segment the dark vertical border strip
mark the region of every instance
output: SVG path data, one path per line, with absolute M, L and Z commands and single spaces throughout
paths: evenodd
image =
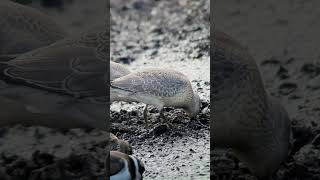
M 105 15 L 106 31 L 108 39 L 107 40 L 108 45 L 107 46 L 108 58 L 106 62 L 107 62 L 107 75 L 110 74 L 110 0 L 105 0 L 106 2 L 106 8 L 105 12 L 106 16 Z M 106 119 L 107 120 L 106 127 L 106 131 L 109 132 L 110 132 L 110 91 L 110 86 L 109 88 L 110 82 L 110 76 L 107 76 L 106 78 L 107 82 L 107 86 L 108 102 L 106 108 L 107 108 Z M 106 161 L 105 165 L 106 175 L 106 179 L 109 180 L 110 172 L 110 143 L 108 143 L 106 149 Z M 107 142 L 110 142 L 109 138 L 111 137 L 109 135 L 108 138 L 107 136 L 108 140 Z
M 106 16 L 105 20 L 106 26 L 106 30 L 107 36 L 108 38 L 106 43 L 108 43 L 107 48 L 108 56 L 106 60 L 107 64 L 107 74 L 110 74 L 110 0 L 106 0 Z M 107 87 L 108 100 L 107 107 L 107 116 L 106 114 L 107 119 L 107 123 L 106 129 L 108 133 L 110 130 L 110 115 L 109 117 L 110 111 L 110 85 L 110 76 L 106 76 L 105 78 Z
M 214 51 L 213 46 L 213 27 L 214 29 L 213 5 L 214 5 L 213 0 L 210 0 L 210 105 L 211 103 L 210 108 L 210 179 L 212 179 L 213 170 L 212 161 L 212 155 L 214 147 L 214 139 L 213 135 L 214 133 L 212 131 L 214 123 L 214 97 L 213 90 L 214 86 L 213 83 L 213 79 L 214 73 L 212 69 L 213 67 L 213 59 L 211 59 L 213 56 Z

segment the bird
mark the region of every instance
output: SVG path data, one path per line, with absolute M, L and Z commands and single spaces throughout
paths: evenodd
M 130 155 L 132 155 L 133 152 L 132 147 L 128 142 L 121 139 L 119 139 L 112 133 L 110 133 L 110 140 L 111 144 L 110 142 L 111 148 L 109 149 L 114 150 L 118 150 L 120 152 Z
M 110 62 L 110 81 L 114 80 L 118 78 L 131 73 L 130 70 L 123 65 L 122 64 L 111 61 Z M 129 99 L 129 97 L 124 97 L 117 93 L 118 92 L 111 87 L 110 88 L 110 102 L 118 101 L 122 101 L 131 102 Z
M 110 80 L 114 80 L 115 79 L 131 73 L 130 70 L 123 65 L 122 64 L 111 61 L 110 62 Z
M 164 106 L 169 106 L 173 107 L 182 108 L 189 116 L 194 117 L 199 113 L 200 109 L 200 99 L 198 94 L 193 91 L 191 83 L 187 77 L 183 74 L 177 71 L 168 69 L 163 69 L 152 68 L 148 69 L 137 71 L 113 80 L 110 85 L 120 96 L 124 97 L 123 99 L 124 101 L 127 96 L 130 101 L 142 102 L 147 104 L 144 110 L 144 117 L 146 125 L 147 123 L 147 105 L 153 105 L 159 110 L 161 118 L 166 121 L 167 124 L 170 124 L 164 116 L 163 111 Z
M 107 126 L 106 116 L 107 112 L 106 105 L 109 98 L 106 79 L 109 75 L 107 72 L 108 42 L 109 37 L 106 28 L 102 26 L 100 28 L 96 27 L 84 33 L 77 37 L 63 39 L 45 47 L 39 48 L 23 54 L 12 60 L 0 63 L 0 80 L 3 82 L 0 88 L 0 104 L 3 104 L 0 114 L 0 126 L 11 125 L 16 124 L 45 126 L 53 128 L 69 129 L 70 128 L 96 128 L 106 130 Z
M 10 1 L 0 1 L 0 24 L 1 28 L 0 33 L 0 61 L 5 61 L 9 60 L 29 51 L 45 46 L 49 45 L 68 36 L 67 31 L 53 19 L 49 16 L 42 12 L 34 8 L 30 7 Z
M 110 153 L 108 157 L 107 155 L 106 162 L 106 167 L 107 167 L 109 163 L 110 169 L 110 180 L 142 180 L 143 178 L 143 174 L 145 170 L 145 166 L 143 162 L 135 157 L 130 155 L 125 154 L 117 151 L 110 151 Z
M 279 102 L 265 91 L 259 70 L 254 60 L 247 50 L 238 42 L 228 35 L 218 30 L 214 30 L 211 41 L 213 43 L 210 52 L 211 62 L 212 60 L 213 86 L 212 93 L 214 97 L 214 114 L 211 121 L 211 125 L 212 143 L 214 147 L 221 148 L 231 148 L 238 159 L 243 162 L 256 177 L 260 180 L 271 180 L 282 162 L 286 161 L 290 147 L 290 140 L 291 132 L 290 119 L 287 112 Z

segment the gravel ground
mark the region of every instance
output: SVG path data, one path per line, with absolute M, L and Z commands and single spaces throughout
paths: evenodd
M 189 77 L 195 90 L 199 93 L 202 105 L 201 111 L 196 120 L 191 120 L 181 109 L 166 108 L 166 115 L 173 125 L 173 128 L 168 128 L 158 121 L 159 114 L 155 108 L 149 108 L 150 118 L 152 125 L 147 129 L 143 124 L 143 104 L 138 103 L 113 103 L 111 109 L 111 131 L 120 137 L 129 141 L 133 146 L 134 154 L 144 162 L 146 166 L 145 179 L 209 179 L 210 163 L 209 157 L 210 149 L 209 127 L 210 115 L 210 72 L 209 49 L 209 1 L 141 1 L 137 0 L 125 1 L 113 0 L 111 4 L 111 12 L 113 21 L 111 29 L 111 60 L 125 64 L 132 71 L 144 69 L 149 67 L 168 68 L 174 69 L 183 73 Z

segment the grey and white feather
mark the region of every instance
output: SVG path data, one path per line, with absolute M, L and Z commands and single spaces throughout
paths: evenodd
M 111 61 L 110 62 L 110 79 L 111 81 L 115 79 L 131 73 L 130 70 L 123 65 L 122 64 Z
M 9 59 L 14 55 L 24 53 L 37 48 L 51 44 L 57 41 L 62 39 L 67 36 L 67 32 L 50 17 L 36 9 L 26 6 L 10 1 L 0 1 L 0 27 L 1 25 L 0 34 L 0 58 L 6 57 Z
M 252 173 L 261 179 L 270 179 L 279 167 L 280 163 L 284 161 L 288 155 L 290 132 L 290 120 L 286 111 L 277 101 L 269 96 L 265 90 L 258 68 L 253 58 L 249 55 L 248 51 L 237 42 L 227 35 L 219 31 L 214 31 L 211 41 L 213 45 L 211 49 L 211 53 L 213 78 L 213 94 L 215 101 L 215 107 L 213 119 L 211 122 L 211 129 L 215 147 L 221 147 L 232 148 L 236 156 L 248 166 Z
M 123 65 L 112 61 L 110 61 L 110 81 L 114 80 L 118 78 L 126 75 L 131 73 L 130 70 Z M 132 100 L 131 101 L 129 97 L 124 97 L 119 94 L 114 88 L 110 87 L 110 102 L 118 101 L 122 101 L 131 102 Z
M 0 123 L 1 126 L 20 123 L 27 125 L 40 125 L 57 128 L 72 128 L 76 127 L 95 128 L 106 129 L 106 104 L 108 100 L 107 87 L 105 78 L 107 71 L 106 51 L 102 47 L 107 45 L 106 41 L 108 37 L 105 29 L 102 27 L 84 34 L 76 38 L 70 38 L 61 40 L 51 45 L 28 52 L 8 62 L 0 64 L 1 74 L 0 78 L 7 84 L 7 87 L 0 89 L 0 104 L 2 101 L 10 101 L 13 106 L 4 107 L 0 113 L 1 120 Z
M 197 93 L 193 91 L 191 83 L 187 77 L 183 74 L 179 72 L 173 70 L 163 69 L 149 69 L 145 70 L 134 72 L 122 77 L 116 79 L 111 82 L 111 87 L 115 89 L 120 95 L 124 97 L 128 97 L 132 100 L 139 102 L 142 102 L 148 105 L 154 105 L 161 112 L 164 106 L 183 108 L 189 115 L 193 117 L 197 115 L 200 109 L 200 101 L 199 97 Z

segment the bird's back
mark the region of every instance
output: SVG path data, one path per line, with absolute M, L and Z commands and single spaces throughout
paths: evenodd
M 249 54 L 246 49 L 230 37 L 223 33 L 218 31 L 216 31 L 213 36 L 213 42 L 214 46 L 211 50 L 212 69 L 213 77 L 213 92 L 215 100 L 215 114 L 212 124 L 213 136 L 216 140 L 219 146 L 219 142 L 227 143 L 226 146 L 229 146 L 233 143 L 245 141 L 242 136 L 235 134 L 244 131 L 244 133 L 250 129 L 259 132 L 259 130 L 264 128 L 264 122 L 259 120 L 263 118 L 267 106 L 266 99 L 266 95 L 259 71 L 253 59 Z
M 288 152 L 288 148 L 290 129 L 290 122 L 286 112 L 281 105 L 270 99 L 265 90 L 257 65 L 246 49 L 230 37 L 223 33 L 216 31 L 213 35 L 213 47 L 211 51 L 211 56 L 214 76 L 213 83 L 213 87 L 215 102 L 215 109 L 211 128 L 213 136 L 213 141 L 217 147 L 228 147 L 233 149 L 237 157 L 248 165 L 251 171 L 259 177 L 265 177 L 269 176 L 278 168 L 280 163 L 285 159 Z
M 33 8 L 9 1 L 0 1 L 0 27 L 1 25 L 0 34 L 0 54 L 21 54 L 39 47 L 45 46 L 55 42 L 67 36 L 67 32 L 52 19 L 45 14 Z
M 119 89 L 119 94 L 124 94 L 122 95 L 128 98 L 131 94 L 138 98 L 136 100 L 142 102 L 155 105 L 157 104 L 161 105 L 177 107 L 184 107 L 185 103 L 191 101 L 193 96 L 193 92 L 191 84 L 187 77 L 181 73 L 176 71 L 171 70 L 157 69 L 149 69 L 141 71 L 135 72 L 119 78 L 111 82 L 111 87 L 114 89 Z
M 37 114 L 34 122 L 28 119 L 23 120 L 29 125 L 45 125 L 51 127 L 66 128 L 79 127 L 102 128 L 104 131 L 106 127 L 106 111 L 105 106 L 108 100 L 107 88 L 105 80 L 105 76 L 107 72 L 107 64 L 98 53 L 100 45 L 105 47 L 104 39 L 99 37 L 101 33 L 97 30 L 95 38 L 92 34 L 84 34 L 82 37 L 90 36 L 92 38 L 65 39 L 51 45 L 37 49 L 22 55 L 11 61 L 0 64 L 1 74 L 0 78 L 9 84 L 9 91 L 4 89 L 0 91 L 0 95 L 7 97 L 25 106 L 32 115 Z

